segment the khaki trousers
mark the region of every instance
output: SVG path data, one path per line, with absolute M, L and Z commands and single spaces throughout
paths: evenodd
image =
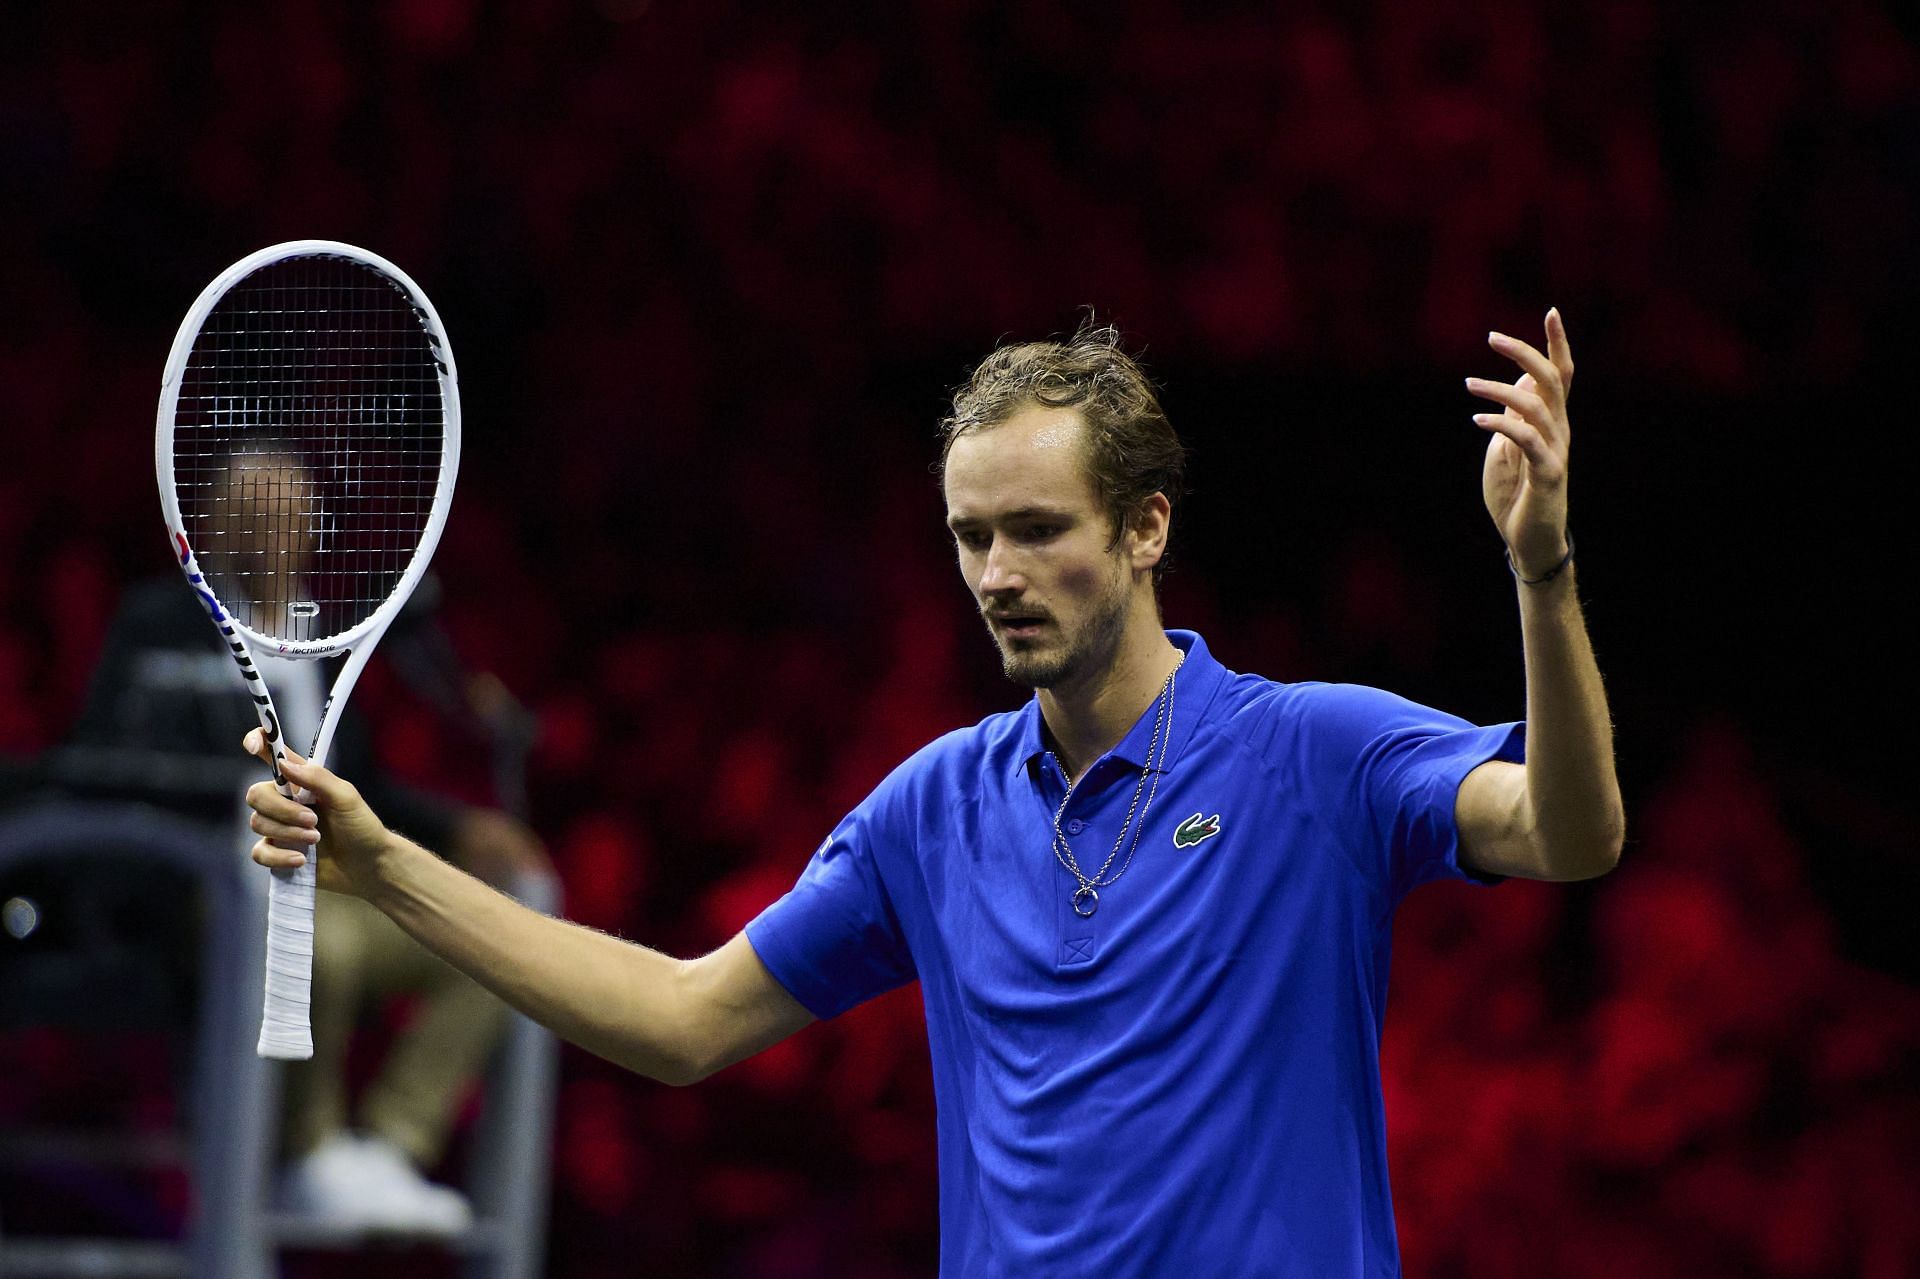
M 383 997 L 417 994 L 421 1000 L 412 1021 L 399 1033 L 360 1102 L 357 1129 L 394 1141 L 424 1170 L 436 1166 L 444 1152 L 449 1128 L 470 1082 L 477 1078 L 505 1029 L 507 1010 L 496 998 L 420 946 L 374 907 L 356 898 L 324 893 L 317 905 L 311 1014 L 315 1055 L 310 1061 L 290 1063 L 285 1075 L 284 1154 L 289 1160 L 304 1155 L 347 1126 L 348 1104 L 345 1070 L 348 1041 L 361 1015 Z

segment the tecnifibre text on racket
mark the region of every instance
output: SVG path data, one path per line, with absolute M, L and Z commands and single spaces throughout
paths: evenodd
M 275 784 L 287 796 L 282 724 L 253 651 L 300 659 L 340 659 L 307 756 L 323 764 L 343 705 L 372 651 L 422 575 L 444 525 L 458 464 L 460 433 L 455 364 L 440 318 L 423 292 L 397 267 L 370 252 L 343 243 L 308 240 L 269 246 L 228 267 L 201 293 L 180 326 L 165 368 L 157 417 L 155 461 L 162 504 L 177 560 L 241 670 L 271 751 Z M 297 869 L 271 871 L 264 1013 L 258 1052 L 265 1057 L 300 1060 L 313 1055 L 309 1011 L 318 848 Z

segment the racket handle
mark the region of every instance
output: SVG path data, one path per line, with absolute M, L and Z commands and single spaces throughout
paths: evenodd
M 265 996 L 263 1017 L 257 1052 L 262 1057 L 283 1060 L 304 1060 L 313 1057 L 310 1015 L 316 884 L 316 866 L 312 855 L 301 867 L 271 871 L 266 949 Z
M 310 1013 L 319 848 L 315 845 L 307 850 L 305 863 L 297 868 L 270 871 L 262 1025 L 256 1051 L 261 1058 L 280 1060 L 307 1060 L 313 1056 Z M 296 795 L 283 770 L 284 746 L 277 731 L 270 738 L 275 787 L 285 796 L 311 802 L 304 791 Z

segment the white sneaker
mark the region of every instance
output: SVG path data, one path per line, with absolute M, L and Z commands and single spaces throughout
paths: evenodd
M 346 1230 L 448 1237 L 460 1234 L 472 1226 L 472 1211 L 465 1197 L 450 1188 L 427 1181 L 398 1147 L 383 1138 L 339 1133 L 289 1168 L 282 1179 L 280 1199 L 283 1209 Z

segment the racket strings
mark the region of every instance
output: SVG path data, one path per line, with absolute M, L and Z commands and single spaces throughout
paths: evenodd
M 420 544 L 439 490 L 445 422 L 438 352 L 409 296 L 375 268 L 346 258 L 312 255 L 273 262 L 236 283 L 209 312 L 190 350 L 175 411 L 174 482 L 183 521 L 213 592 L 244 624 L 273 639 L 307 643 L 346 632 L 371 615 L 395 590 Z

